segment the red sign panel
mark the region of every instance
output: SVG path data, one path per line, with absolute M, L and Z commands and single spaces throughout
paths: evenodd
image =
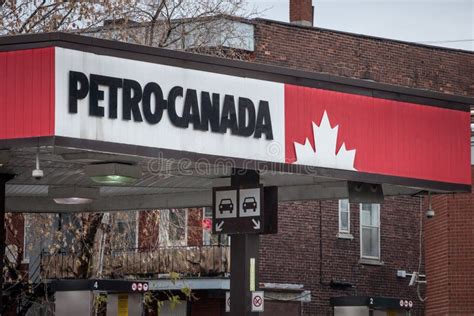
M 470 163 L 470 113 L 468 112 L 344 93 L 290 85 L 285 85 L 285 118 L 286 148 L 285 159 L 287 163 L 311 164 L 316 158 L 307 157 L 314 153 L 315 157 L 329 151 L 332 157 L 320 157 L 318 165 L 323 166 L 331 158 L 340 165 L 329 164 L 325 167 L 353 170 L 361 172 L 463 184 L 471 184 Z
M 6 139 L 45 136 L 49 136 L 54 134 L 54 89 L 55 85 L 54 68 L 55 63 L 54 56 L 54 48 L 42 48 L 40 49 L 35 49 L 7 52 L 0 52 L 0 139 Z

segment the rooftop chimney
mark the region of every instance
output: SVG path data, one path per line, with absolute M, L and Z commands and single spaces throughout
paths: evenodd
M 290 6 L 289 10 L 290 14 L 290 23 L 306 26 L 313 26 L 313 11 L 312 0 L 290 0 Z

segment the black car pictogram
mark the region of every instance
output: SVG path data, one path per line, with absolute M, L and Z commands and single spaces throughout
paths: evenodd
M 231 213 L 233 212 L 233 204 L 231 199 L 222 199 L 220 202 L 219 207 L 219 211 L 222 215 L 225 211 Z
M 257 203 L 254 197 L 246 197 L 244 200 L 242 207 L 245 213 L 246 212 L 249 210 L 250 210 L 253 212 L 255 212 L 257 207 Z

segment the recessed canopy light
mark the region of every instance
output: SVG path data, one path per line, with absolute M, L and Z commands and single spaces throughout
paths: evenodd
M 93 199 L 76 197 L 71 197 L 67 198 L 54 198 L 55 203 L 59 204 L 68 205 L 72 205 L 89 204 L 93 202 Z
M 100 164 L 95 164 L 87 165 L 84 169 L 86 175 L 90 177 L 92 181 L 102 184 L 116 185 L 125 184 L 130 184 L 134 183 L 137 179 L 141 177 L 141 170 L 139 166 L 121 163 L 102 163 Z
M 48 195 L 58 204 L 73 205 L 85 204 L 89 204 L 99 197 L 99 188 L 83 187 L 50 187 L 48 191 Z

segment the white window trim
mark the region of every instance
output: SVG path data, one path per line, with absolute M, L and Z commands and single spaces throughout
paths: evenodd
M 371 261 L 380 262 L 381 260 L 381 244 L 380 240 L 381 236 L 381 230 L 380 211 L 381 209 L 380 204 L 377 204 L 373 203 L 373 205 L 377 205 L 378 207 L 378 231 L 379 229 L 378 236 L 378 251 L 379 255 L 378 257 L 372 256 L 367 256 L 363 255 L 362 248 L 362 202 L 359 206 L 360 216 L 359 215 L 359 220 L 360 226 L 359 224 L 360 232 L 359 230 L 360 240 L 360 258 L 363 259 L 367 259 Z M 365 263 L 362 259 L 361 263 Z M 368 203 L 366 204 L 370 204 L 372 203 Z
M 24 221 L 23 222 L 24 226 L 23 224 L 23 257 L 21 263 L 24 264 L 29 264 L 30 260 L 31 259 L 26 257 L 26 256 L 28 244 L 27 246 L 27 221 L 30 221 L 29 214 L 24 214 L 23 217 Z
M 207 242 L 206 237 L 207 236 L 209 236 L 210 241 L 212 238 L 212 230 L 211 228 L 211 232 L 205 232 L 203 227 L 202 232 L 202 245 L 206 245 Z M 212 221 L 212 214 L 210 217 L 206 217 L 206 207 L 203 207 L 202 210 L 202 218 L 203 222 L 205 219 L 211 219 Z
M 185 231 L 184 238 L 181 242 L 177 241 L 171 241 L 169 238 L 169 213 L 173 209 L 165 209 L 160 211 L 160 216 L 159 239 L 159 244 L 163 246 L 169 247 L 176 246 L 187 246 L 188 240 L 188 209 L 184 209 L 185 211 L 185 216 L 184 221 L 185 225 L 184 230 Z
M 350 204 L 348 200 L 348 229 L 346 230 L 342 230 L 341 227 L 341 203 L 343 199 L 339 199 L 338 202 L 338 232 L 337 237 L 343 239 L 352 239 L 354 238 L 350 231 Z
M 139 213 L 140 213 L 139 211 L 135 211 L 136 215 L 135 213 L 136 228 L 135 245 L 135 250 L 137 253 L 139 246 L 139 219 L 140 221 Z

